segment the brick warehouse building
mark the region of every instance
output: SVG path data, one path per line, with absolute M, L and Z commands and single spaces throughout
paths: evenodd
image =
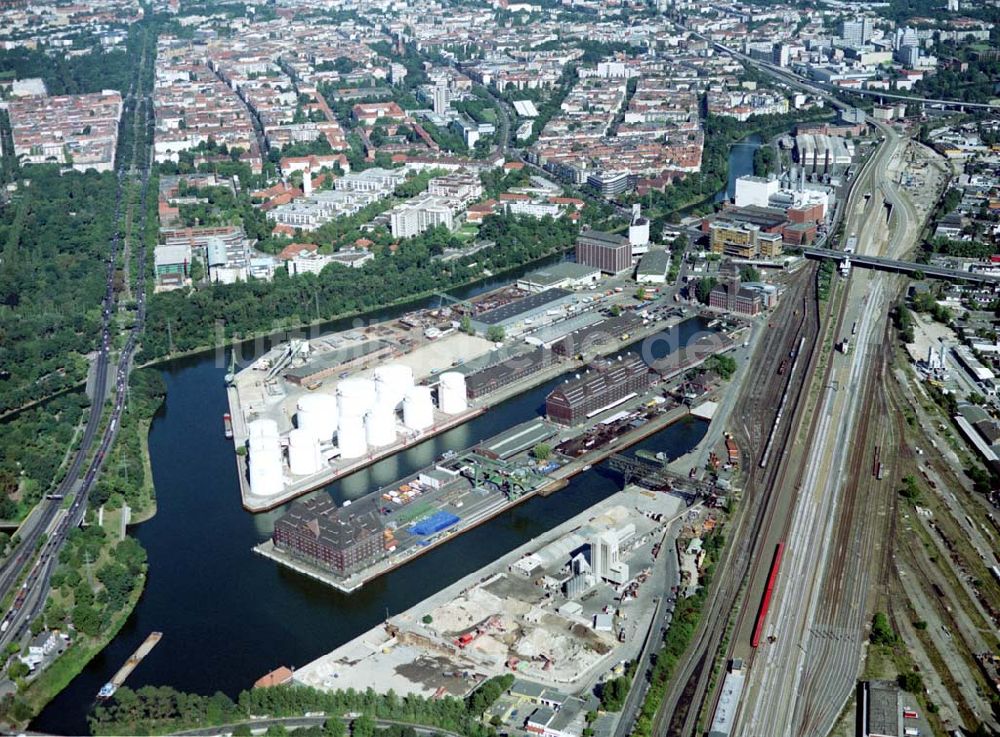
M 551 421 L 564 425 L 574 425 L 593 415 L 610 408 L 630 397 L 648 389 L 652 378 L 647 365 L 638 354 L 630 352 L 613 359 L 605 359 L 592 362 L 585 373 L 558 386 L 546 397 L 546 414 Z
M 730 261 L 721 268 L 719 273 L 720 281 L 711 291 L 709 297 L 709 304 L 711 308 L 724 310 L 754 317 L 764 309 L 764 296 L 759 290 L 746 288 L 742 286 L 738 267 Z
M 278 550 L 341 576 L 349 575 L 380 557 L 384 550 L 384 528 L 375 500 L 365 498 L 347 507 L 340 507 L 326 494 L 318 498 L 294 502 L 289 511 L 276 521 L 272 540 Z
M 586 230 L 579 234 L 577 240 L 575 254 L 578 263 L 597 268 L 606 273 L 615 274 L 631 269 L 632 263 L 632 250 L 630 241 L 622 236 L 595 230 Z

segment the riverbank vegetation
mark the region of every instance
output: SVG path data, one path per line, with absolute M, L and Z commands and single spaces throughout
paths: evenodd
M 146 552 L 134 538 L 120 538 L 120 516 L 111 513 L 104 515 L 103 525 L 97 524 L 95 518 L 87 528 L 75 528 L 69 534 L 51 578 L 52 590 L 42 614 L 30 624 L 32 633 L 56 628 L 70 637 L 69 647 L 35 678 L 17 678 L 18 691 L 0 699 L 0 719 L 22 723 L 33 717 L 80 672 L 83 668 L 118 632 L 136 604 L 144 586 L 147 571 Z M 4 658 L 16 659 L 16 652 L 7 651 Z
M 152 481 L 148 472 L 148 460 L 145 439 L 153 416 L 160 406 L 166 394 L 165 385 L 159 371 L 152 369 L 140 369 L 132 372 L 129 383 L 129 401 L 122 416 L 121 429 L 114 447 L 109 453 L 103 473 L 91 492 L 89 501 L 94 508 L 106 505 L 112 509 L 118 509 L 127 504 L 136 518 L 147 518 L 155 507 L 155 498 Z
M 207 696 L 179 692 L 169 687 L 146 686 L 134 691 L 126 687 L 119 689 L 111 701 L 96 706 L 88 717 L 91 733 L 103 735 L 131 735 L 164 734 L 192 728 L 228 725 L 266 716 L 270 718 L 300 716 L 308 712 L 322 712 L 328 717 L 341 717 L 349 714 L 376 720 L 389 720 L 438 728 L 470 737 L 493 737 L 495 730 L 480 721 L 483 714 L 513 682 L 513 676 L 508 675 L 487 680 L 464 701 L 450 696 L 438 699 L 427 698 L 411 694 L 401 697 L 393 692 L 379 694 L 372 690 L 358 691 L 353 689 L 325 692 L 299 685 L 286 685 L 242 691 L 235 702 L 220 692 Z
M 402 242 L 396 250 L 373 247 L 375 259 L 359 269 L 332 263 L 319 274 L 305 274 L 292 278 L 279 269 L 272 283 L 251 281 L 194 290 L 178 290 L 152 295 L 140 361 L 149 361 L 175 353 L 208 347 L 218 340 L 227 341 L 298 326 L 320 319 L 327 320 L 383 307 L 434 292 L 453 288 L 572 248 L 579 227 L 567 219 L 494 216 L 487 217 L 480 230 L 480 238 L 496 243 L 494 247 L 451 260 L 435 258 L 443 249 L 439 233 L 429 232 Z

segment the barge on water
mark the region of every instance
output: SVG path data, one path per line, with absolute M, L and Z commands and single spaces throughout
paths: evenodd
M 124 683 L 134 670 L 159 642 L 162 637 L 162 632 L 152 632 L 129 658 L 126 662 L 117 672 L 112 679 L 101 688 L 97 695 L 98 700 L 110 699 Z

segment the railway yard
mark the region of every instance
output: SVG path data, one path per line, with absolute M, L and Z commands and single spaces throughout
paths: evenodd
M 859 678 L 889 679 L 915 672 L 922 676 L 922 687 L 900 701 L 918 705 L 920 715 L 906 721 L 909 729 L 996 728 L 999 577 L 996 570 L 997 527 L 984 499 L 972 493 L 970 481 L 955 470 L 972 464 L 949 420 L 916 380 L 887 317 L 905 282 L 896 276 L 843 268 L 822 299 L 817 299 L 817 272 L 811 267 L 792 274 L 782 303 L 761 340 L 728 427 L 751 460 L 727 537 L 731 536 L 692 645 L 678 665 L 657 717 L 656 735 L 703 734 L 710 725 L 721 734 L 855 735 L 854 695 Z M 859 176 L 844 207 L 844 230 L 859 253 L 901 258 L 908 252 L 947 179 L 934 154 L 891 131 Z M 887 612 L 896 638 L 892 646 L 868 643 L 874 612 Z
M 747 463 L 743 490 L 727 535 L 731 541 L 718 566 L 717 583 L 709 591 L 701 624 L 686 657 L 676 671 L 673 688 L 664 700 L 657 715 L 660 725 L 655 733 L 683 734 L 692 731 L 699 718 L 699 705 L 705 699 L 715 662 L 715 654 L 729 638 L 727 615 L 742 597 L 760 602 L 765 583 L 744 592 L 744 582 L 749 574 L 754 582 L 760 569 L 766 579 L 771 555 L 779 539 L 776 535 L 762 535 L 776 507 L 769 500 L 776 478 L 784 474 L 788 466 L 783 461 L 798 421 L 798 399 L 804 388 L 803 378 L 814 359 L 819 327 L 819 316 L 816 309 L 816 268 L 810 264 L 792 277 L 782 303 L 774 314 L 756 349 L 730 422 L 741 446 L 750 458 L 761 459 L 768 453 L 769 462 Z M 788 411 L 778 418 L 778 408 L 789 395 Z

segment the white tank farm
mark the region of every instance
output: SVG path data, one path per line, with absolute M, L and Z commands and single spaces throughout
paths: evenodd
M 337 398 L 340 417 L 348 415 L 363 415 L 374 405 L 376 398 L 376 391 L 375 382 L 370 379 L 358 378 L 351 378 L 341 381 L 337 386 Z
M 320 453 L 319 440 L 315 433 L 309 429 L 298 428 L 290 431 L 288 438 L 288 455 L 290 472 L 297 476 L 305 476 L 317 473 L 321 468 L 322 459 Z
M 250 456 L 249 465 L 250 490 L 253 495 L 261 497 L 268 497 L 276 495 L 284 490 L 284 482 L 280 462 L 280 458 L 274 462 L 266 462 L 259 456 Z
M 378 401 L 367 414 L 365 420 L 365 428 L 367 444 L 372 447 L 383 447 L 392 444 L 396 439 L 395 426 L 396 422 L 394 405 L 386 402 Z
M 365 455 L 367 448 L 364 419 L 363 414 L 341 414 L 338 428 L 337 443 L 342 458 L 347 459 L 358 458 Z
M 272 437 L 276 439 L 279 436 L 277 422 L 269 419 L 258 419 L 248 423 L 248 435 L 251 442 L 256 438 L 267 437 Z
M 465 381 L 465 375 L 459 372 L 453 371 L 442 373 L 439 378 L 439 409 L 446 414 L 453 415 L 463 412 L 468 408 Z
M 414 386 L 407 391 L 403 404 L 403 423 L 409 430 L 422 431 L 432 426 L 434 422 L 433 411 L 433 405 L 430 388 L 426 386 Z
M 338 414 L 337 401 L 336 397 L 330 394 L 317 393 L 302 396 L 298 401 L 296 407 L 296 422 L 299 429 L 312 431 L 321 442 L 330 442 L 337 428 Z
M 408 390 L 414 386 L 413 372 L 410 367 L 402 364 L 390 364 L 384 366 L 380 366 L 373 370 L 373 375 L 379 401 L 384 401 L 396 407 L 403 400 Z
M 251 493 L 257 496 L 265 497 L 274 495 L 282 491 L 284 487 L 279 439 L 277 424 L 274 420 L 260 419 L 248 424 L 249 442 L 249 455 L 248 462 Z

